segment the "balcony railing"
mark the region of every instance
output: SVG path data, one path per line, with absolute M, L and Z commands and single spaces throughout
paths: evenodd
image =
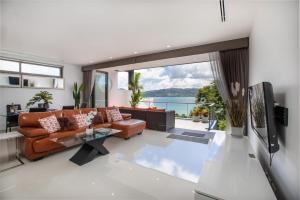
M 139 107 L 143 107 L 146 108 L 151 107 L 155 107 L 168 110 L 175 110 L 176 113 L 178 117 L 184 118 L 188 118 L 190 114 L 190 113 L 197 104 L 193 103 L 189 103 L 173 102 L 168 102 L 150 101 L 145 100 L 140 102 Z

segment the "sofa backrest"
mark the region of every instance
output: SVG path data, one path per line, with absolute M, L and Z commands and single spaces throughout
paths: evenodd
M 49 117 L 47 116 L 55 115 L 57 117 L 62 117 L 63 115 L 63 113 L 60 109 L 59 111 L 47 112 L 34 112 L 24 113 L 20 114 L 18 121 L 20 127 L 41 127 L 39 122 L 38 120 L 42 118 Z
M 91 112 L 97 112 L 97 109 L 95 108 L 82 108 L 80 109 L 82 114 L 87 114 Z
M 38 120 L 42 118 L 44 118 L 50 116 L 54 114 L 57 117 L 72 117 L 73 115 L 80 114 L 87 114 L 92 111 L 100 112 L 102 115 L 104 119 L 105 124 L 106 123 L 108 122 L 107 117 L 106 110 L 109 109 L 113 109 L 114 107 L 101 107 L 97 108 L 85 108 L 70 110 L 62 110 L 47 112 L 34 112 L 24 113 L 20 114 L 19 119 L 19 125 L 21 128 L 24 127 L 41 127 L 40 124 Z

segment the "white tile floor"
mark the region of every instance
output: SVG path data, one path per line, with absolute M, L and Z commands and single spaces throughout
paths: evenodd
M 0 200 L 13 199 L 83 199 L 87 200 L 92 199 L 103 199 L 148 200 L 161 199 L 184 200 L 193 199 L 193 193 L 201 168 L 201 163 L 195 161 L 199 151 L 204 148 L 203 144 L 167 139 L 168 133 L 148 130 L 145 130 L 142 135 L 133 137 L 128 140 L 111 137 L 104 144 L 110 152 L 107 156 L 99 157 L 87 164 L 79 167 L 68 160 L 78 149 L 77 147 L 58 153 L 35 162 L 31 162 L 27 161 L 25 165 L 11 170 L 0 173 Z M 189 128 L 188 124 L 184 125 L 183 121 L 176 120 L 176 127 Z M 196 125 L 189 122 L 192 129 L 199 129 L 198 122 Z

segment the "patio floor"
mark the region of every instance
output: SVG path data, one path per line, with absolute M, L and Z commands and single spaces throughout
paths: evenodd
M 194 122 L 190 119 L 176 119 L 175 122 L 175 128 L 189 129 L 194 130 L 207 131 L 208 127 L 208 123 L 196 122 Z

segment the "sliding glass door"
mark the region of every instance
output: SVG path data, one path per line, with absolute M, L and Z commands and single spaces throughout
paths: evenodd
M 108 74 L 105 72 L 99 72 L 97 71 L 95 75 L 95 82 L 93 94 L 93 107 L 106 107 L 108 104 Z

